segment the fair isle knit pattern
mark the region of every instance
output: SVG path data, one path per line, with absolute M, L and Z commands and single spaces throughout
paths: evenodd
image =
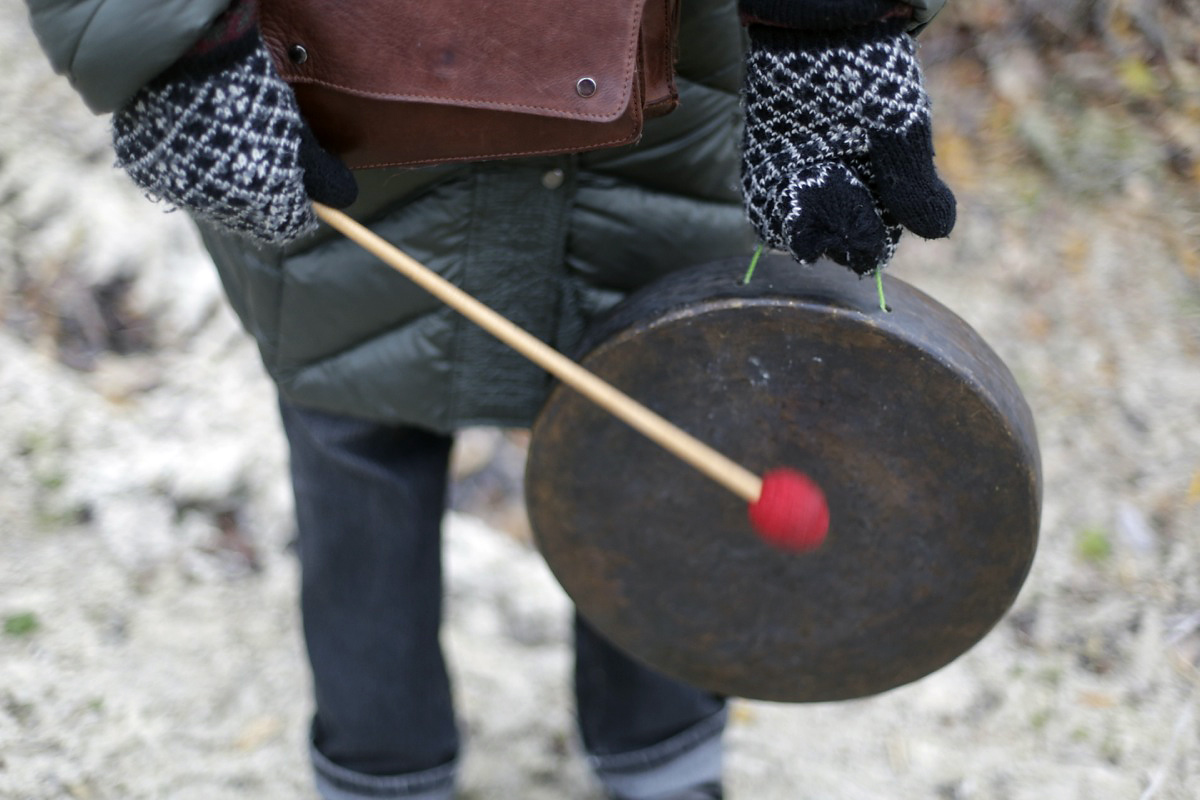
M 304 173 L 299 160 L 304 125 L 292 91 L 278 75 L 257 33 L 216 69 L 176 69 L 145 87 L 123 108 L 113 115 L 113 139 L 118 164 L 152 197 L 266 244 L 281 245 L 318 227 L 303 184 Z
M 743 188 L 748 216 L 767 246 L 789 251 L 804 264 L 826 256 L 864 275 L 886 265 L 893 255 L 903 225 L 924 236 L 945 236 L 953 224 L 953 197 L 933 172 L 929 109 L 912 37 L 902 32 L 844 42 L 753 26 L 744 96 L 746 123 L 743 153 Z M 919 195 L 923 191 L 937 195 L 932 201 Z

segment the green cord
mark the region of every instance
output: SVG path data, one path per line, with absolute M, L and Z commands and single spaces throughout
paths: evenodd
M 874 273 L 880 309 L 889 314 L 891 311 L 886 302 L 883 281 L 883 272 L 882 268 L 877 268 Z M 748 285 L 756 269 L 759 260 L 765 248 L 765 243 L 759 243 L 753 255 L 750 263 L 742 281 L 742 285 Z
M 750 281 L 756 268 L 757 264 L 765 246 L 762 242 L 757 247 L 742 282 L 743 285 L 747 285 Z

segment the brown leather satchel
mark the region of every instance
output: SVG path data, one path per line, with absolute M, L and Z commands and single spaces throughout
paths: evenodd
M 669 113 L 678 103 L 673 67 L 680 0 L 261 0 L 261 30 L 279 72 L 294 88 L 302 111 L 320 142 L 352 168 L 412 165 L 574 152 L 632 143 L 640 137 L 644 118 Z

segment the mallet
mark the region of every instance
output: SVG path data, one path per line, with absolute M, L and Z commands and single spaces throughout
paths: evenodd
M 820 546 L 828 530 L 829 513 L 824 493 L 811 479 L 796 470 L 780 468 L 767 471 L 761 478 L 681 429 L 557 351 L 395 247 L 342 212 L 315 202 L 312 207 L 322 220 L 464 316 L 590 400 L 749 503 L 748 514 L 752 526 L 765 541 L 785 550 L 808 551 Z

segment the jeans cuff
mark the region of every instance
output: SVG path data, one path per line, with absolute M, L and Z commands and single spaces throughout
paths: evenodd
M 316 789 L 323 800 L 453 800 L 458 764 L 457 760 L 428 770 L 400 775 L 378 776 L 360 773 L 335 764 L 317 750 L 315 746 L 310 746 L 310 755 L 315 776 Z
M 708 783 L 719 782 L 722 776 L 723 745 L 722 736 L 729 711 L 723 709 L 680 733 L 655 745 L 635 751 L 609 755 L 591 755 L 588 761 L 599 780 L 610 793 L 633 800 L 652 800 Z

